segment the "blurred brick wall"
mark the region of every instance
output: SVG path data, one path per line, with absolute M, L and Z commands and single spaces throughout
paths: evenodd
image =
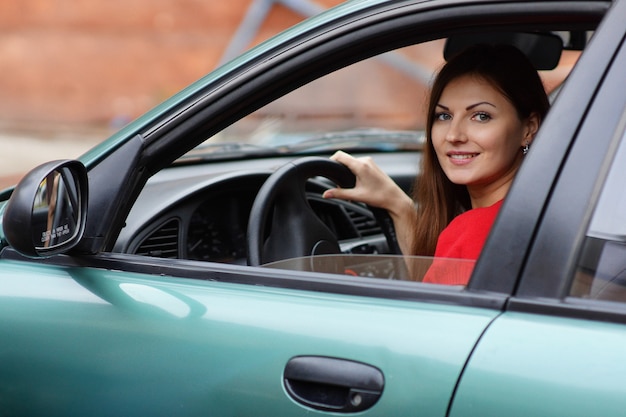
M 0 5 L 0 120 L 27 123 L 34 121 L 59 123 L 106 124 L 117 117 L 134 118 L 208 72 L 216 66 L 253 0 L 1 0 Z M 256 43 L 304 18 L 276 2 L 257 34 Z M 340 0 L 315 0 L 315 4 L 326 7 L 338 4 Z

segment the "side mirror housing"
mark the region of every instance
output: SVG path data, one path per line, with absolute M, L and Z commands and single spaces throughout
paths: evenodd
M 73 160 L 47 162 L 32 170 L 18 183 L 11 196 L 3 213 L 2 226 L 5 238 L 14 249 L 23 255 L 31 257 L 45 257 L 67 252 L 79 242 L 83 235 L 87 213 L 88 185 L 87 170 L 81 162 Z

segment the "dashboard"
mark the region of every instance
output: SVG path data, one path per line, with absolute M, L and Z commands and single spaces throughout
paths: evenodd
M 171 167 L 160 172 L 147 183 L 131 211 L 112 251 L 156 257 L 237 264 L 247 264 L 247 246 L 246 237 L 250 211 L 257 193 L 267 178 L 279 167 L 293 158 L 267 158 L 256 160 L 223 162 Z M 386 240 L 371 211 L 361 204 L 339 200 L 324 200 L 321 195 L 327 188 L 335 186 L 326 178 L 311 178 L 306 185 L 307 199 L 314 212 L 337 236 L 342 252 L 346 254 L 371 254 L 388 252 Z M 414 154 L 395 154 L 393 158 L 389 155 L 377 162 L 384 168 L 384 161 L 388 161 L 394 172 L 389 174 L 407 191 L 412 183 L 417 165 Z M 398 164 L 397 158 L 404 160 L 406 164 Z

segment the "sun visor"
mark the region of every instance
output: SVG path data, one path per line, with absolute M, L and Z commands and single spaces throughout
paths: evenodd
M 468 47 L 477 44 L 507 44 L 515 46 L 523 52 L 529 59 L 537 70 L 550 70 L 555 68 L 559 62 L 563 48 L 563 41 L 560 36 L 551 33 L 529 32 L 491 32 L 489 33 L 480 33 L 456 35 L 448 38 L 444 50 L 444 58 L 447 60 L 459 52 Z

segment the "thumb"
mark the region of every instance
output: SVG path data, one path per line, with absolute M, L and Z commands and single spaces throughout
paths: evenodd
M 335 188 L 334 188 L 326 190 L 323 194 L 322 197 L 327 199 L 334 198 L 348 200 L 350 199 L 350 194 L 351 194 L 349 189 Z

